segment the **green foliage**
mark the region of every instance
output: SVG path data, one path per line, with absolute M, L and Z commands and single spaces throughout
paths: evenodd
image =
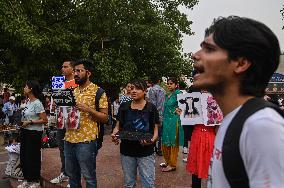
M 161 76 L 177 76 L 190 73 L 192 67 L 189 59 L 186 54 L 181 54 L 182 34 L 192 35 L 190 27 L 191 23 L 184 14 L 179 11 L 179 6 L 184 6 L 190 9 L 197 4 L 198 0 L 107 0 L 27 0 L 23 1 L 13 0 L 0 0 L 0 74 L 2 81 L 13 84 L 16 88 L 20 88 L 27 79 L 38 79 L 44 84 L 49 82 L 50 75 L 60 74 L 59 69 L 64 59 L 90 58 L 94 60 L 95 70 L 94 75 L 96 82 L 116 84 L 118 85 L 134 78 L 142 78 L 153 74 Z

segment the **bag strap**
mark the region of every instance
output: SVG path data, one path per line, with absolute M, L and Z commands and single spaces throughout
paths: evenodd
M 102 95 L 105 91 L 100 87 L 99 87 L 96 93 L 95 100 L 95 107 L 96 111 L 99 111 L 99 101 Z
M 129 102 L 122 103 L 122 105 L 120 105 L 120 116 L 119 118 L 120 122 L 119 122 L 121 127 L 124 125 L 126 117 L 126 111 L 130 108 L 131 104 L 131 101 L 127 101 Z
M 230 124 L 226 132 L 222 148 L 222 160 L 224 172 L 227 179 L 231 187 L 232 188 L 238 188 L 240 187 L 245 188 L 249 188 L 249 180 L 245 168 L 244 163 L 241 157 L 239 146 L 239 142 L 241 133 L 245 122 L 247 118 L 259 110 L 268 107 L 275 109 L 278 113 L 284 117 L 283 111 L 277 106 L 260 98 L 251 98 L 243 105 Z

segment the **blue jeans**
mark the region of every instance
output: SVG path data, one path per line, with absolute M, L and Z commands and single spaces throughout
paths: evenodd
M 124 187 L 127 188 L 134 188 L 136 185 L 137 167 L 141 178 L 141 182 L 142 188 L 154 188 L 155 186 L 155 158 L 153 154 L 149 156 L 145 157 L 134 157 L 126 156 L 121 154 L 121 158 L 122 168 L 124 175 Z
M 65 141 L 64 143 L 65 165 L 65 171 L 67 175 L 69 178 L 69 183 L 71 188 L 81 188 L 81 173 L 85 179 L 86 183 L 86 188 L 96 188 L 97 186 L 96 171 L 96 166 L 97 146 L 97 142 L 95 141 L 79 143 L 72 143 Z

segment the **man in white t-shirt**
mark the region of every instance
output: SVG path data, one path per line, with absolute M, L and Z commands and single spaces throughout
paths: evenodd
M 219 18 L 206 30 L 204 40 L 201 44 L 201 49 L 194 54 L 193 58 L 195 62 L 194 67 L 194 86 L 200 89 L 207 90 L 213 94 L 224 114 L 224 118 L 216 136 L 211 164 L 209 169 L 208 188 L 227 188 L 232 187 L 225 175 L 222 157 L 222 148 L 225 135 L 229 125 L 241 107 L 251 98 L 263 96 L 267 85 L 272 75 L 276 70 L 279 64 L 280 50 L 279 43 L 276 37 L 268 27 L 261 23 L 251 19 L 234 16 L 226 18 Z M 248 117 L 244 123 L 243 129 L 240 136 L 239 145 L 240 156 L 243 162 L 248 179 L 248 187 L 257 188 L 277 188 L 284 187 L 284 118 L 272 108 L 263 108 Z

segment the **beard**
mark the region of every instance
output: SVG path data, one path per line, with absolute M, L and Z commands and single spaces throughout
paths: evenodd
M 86 75 L 80 79 L 76 79 L 76 78 L 80 78 L 78 77 L 73 77 L 75 78 L 75 82 L 76 84 L 81 85 L 85 84 L 87 82 L 88 78 L 88 76 Z

